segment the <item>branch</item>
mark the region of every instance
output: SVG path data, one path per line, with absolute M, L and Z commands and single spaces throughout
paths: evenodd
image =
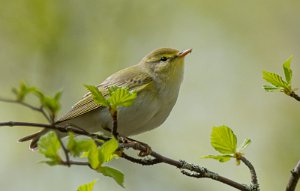
M 149 156 L 152 158 L 148 159 L 134 158 L 122 152 L 121 157 L 131 162 L 143 165 L 154 165 L 160 163 L 164 163 L 173 166 L 177 167 L 181 173 L 187 176 L 197 178 L 209 178 L 220 182 L 242 191 L 251 191 L 258 187 L 257 179 L 255 171 L 251 163 L 246 159 L 242 157 L 241 159 L 248 167 L 250 169 L 252 181 L 252 185 L 248 186 L 234 181 L 218 174 L 203 167 L 180 160 L 175 160 L 162 155 L 152 150 L 147 144 L 124 137 L 120 137 L 119 141 L 120 143 L 119 148 L 123 150 L 124 148 L 129 150 L 129 148 L 140 151 L 139 155 L 140 157 Z M 55 124 L 54 119 L 55 115 L 48 117 L 48 116 L 43 109 L 43 107 L 39 108 L 33 106 L 29 104 L 19 101 L 12 100 L 0 99 L 2 101 L 20 104 L 31 109 L 42 113 L 46 117 L 50 124 L 35 123 L 25 122 L 12 122 L 14 121 L 0 123 L 0 126 L 28 126 L 42 128 L 61 132 L 66 133 L 70 131 L 78 135 L 82 135 L 87 136 L 93 139 L 96 143 L 101 145 L 102 143 L 97 140 L 101 139 L 106 141 L 108 138 L 102 136 L 97 134 L 92 134 L 81 128 L 73 125 L 69 124 L 62 126 Z M 87 166 L 91 167 L 89 163 L 87 162 L 72 161 L 69 156 L 69 152 L 62 142 L 60 138 L 59 138 L 66 160 L 59 163 L 62 165 L 68 166 L 75 165 Z M 110 111 L 112 118 L 112 136 L 118 137 L 117 127 L 118 127 L 117 115 L 117 111 L 114 112 Z
M 291 97 L 292 97 L 298 101 L 300 101 L 300 96 L 298 95 L 293 91 L 288 95 Z
M 249 168 L 251 176 L 251 181 L 252 185 L 251 185 L 253 189 L 258 190 L 259 188 L 259 186 L 256 173 L 254 166 L 252 165 L 250 161 L 245 158 L 245 157 L 242 156 L 238 159 L 240 160 Z
M 87 136 L 91 138 L 96 141 L 98 139 L 106 141 L 110 139 L 104 136 L 92 133 L 88 133 L 87 131 L 83 130 L 81 130 L 81 128 L 70 126 L 72 125 L 63 126 L 59 126 L 55 124 L 45 124 L 39 123 L 21 122 L 16 122 L 10 121 L 8 122 L 0 122 L 0 127 L 3 126 L 9 126 L 11 127 L 16 126 L 31 127 L 44 128 L 52 130 L 54 130 L 65 133 L 70 132 L 72 132 L 78 135 L 82 135 Z
M 50 118 L 46 113 L 42 106 L 41 107 L 37 107 L 24 102 L 23 101 L 15 100 L 0 98 L 0 102 L 4 102 L 11 103 L 19 104 L 28 108 L 34 111 L 40 112 L 47 120 L 50 124 L 52 122 Z
M 232 180 L 222 176 L 203 167 L 189 163 L 183 160 L 175 160 L 162 155 L 154 151 L 151 151 L 150 156 L 151 156 L 155 159 L 139 159 L 129 156 L 123 152 L 121 156 L 123 158 L 132 162 L 143 165 L 152 165 L 160 163 L 170 164 L 168 165 L 174 166 L 180 169 L 181 173 L 187 176 L 197 178 L 209 178 L 223 183 L 242 191 L 249 191 L 252 189 L 251 188 L 243 184 L 238 183 Z M 142 144 L 137 150 L 137 146 L 132 144 L 132 148 L 136 150 L 144 151 L 142 150 L 143 146 Z
M 147 165 L 152 165 L 160 163 L 164 163 L 179 168 L 184 175 L 191 176 L 191 173 L 195 173 L 193 177 L 198 178 L 209 178 L 223 183 L 242 191 L 251 191 L 251 188 L 246 185 L 238 183 L 232 180 L 222 176 L 203 167 L 186 162 L 182 160 L 175 160 L 162 155 L 156 152 L 151 150 L 150 155 L 155 159 L 137 159 L 126 154 L 122 153 L 121 157 L 127 160 L 138 164 Z M 83 131 L 77 128 L 73 128 L 68 126 L 67 127 L 63 127 L 56 125 L 35 123 L 23 122 L 15 122 L 9 121 L 11 122 L 4 122 L 0 123 L 0 126 L 29 126 L 33 127 L 44 128 L 58 131 L 66 133 L 66 132 L 71 131 L 78 135 L 82 135 L 87 136 L 95 140 L 98 139 L 102 139 L 103 137 L 99 135 L 95 134 L 91 134 L 85 131 Z M 78 165 L 89 166 L 89 163 L 85 162 L 81 162 L 68 160 L 66 161 L 62 161 L 61 164 L 67 166 L 74 165 Z M 132 146 L 131 148 L 138 150 L 145 153 L 145 145 L 147 144 L 136 143 L 141 145 L 136 147 L 136 144 L 129 144 L 125 147 Z
M 288 184 L 286 188 L 286 191 L 294 191 L 298 182 L 298 181 L 300 177 L 300 159 L 297 164 L 293 170 L 291 172 L 291 176 L 290 176 Z
M 70 167 L 71 165 L 84 166 L 89 166 L 90 168 L 90 164 L 87 162 L 74 161 L 68 160 L 70 161 L 62 161 L 61 160 L 60 165 L 62 165 Z

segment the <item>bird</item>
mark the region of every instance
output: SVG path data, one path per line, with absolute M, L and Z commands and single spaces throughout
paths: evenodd
M 118 108 L 118 134 L 126 137 L 140 134 L 158 127 L 167 119 L 177 100 L 184 73 L 184 60 L 185 56 L 191 53 L 192 49 L 181 51 L 171 48 L 159 48 L 154 50 L 141 59 L 137 64 L 118 71 L 107 78 L 97 87 L 104 96 L 108 96 L 108 88 L 114 86 L 125 87 L 132 91 L 137 91 L 137 97 L 131 106 Z M 91 133 L 100 132 L 107 133 L 107 129 L 112 129 L 112 119 L 107 107 L 103 107 L 95 102 L 90 92 L 84 95 L 71 109 L 71 110 L 55 121 L 55 125 L 62 126 L 70 126 L 79 127 Z M 31 140 L 30 149 L 36 149 L 39 138 L 50 130 L 45 128 L 39 132 L 21 139 L 24 141 Z M 59 137 L 68 136 L 59 132 Z

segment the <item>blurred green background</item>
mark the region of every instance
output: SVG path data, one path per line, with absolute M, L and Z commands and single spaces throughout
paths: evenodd
M 61 114 L 69 109 L 86 91 L 82 84 L 98 84 L 113 72 L 136 63 L 146 54 L 155 48 L 168 47 L 180 49 L 193 48 L 193 53 L 186 58 L 185 77 L 177 103 L 167 121 L 159 129 L 134 137 L 151 145 L 153 149 L 175 159 L 182 159 L 199 164 L 228 177 L 243 183 L 249 183 L 250 176 L 246 166 L 236 166 L 234 161 L 224 164 L 209 160 L 199 159 L 203 155 L 216 153 L 210 146 L 209 139 L 212 126 L 225 124 L 231 127 L 238 136 L 240 142 L 248 136 L 253 142 L 247 150 L 246 155 L 253 163 L 257 171 L 262 190 L 284 190 L 291 170 L 300 157 L 300 103 L 279 93 L 267 93 L 261 88 L 264 83 L 261 77 L 261 71 L 266 70 L 281 73 L 281 63 L 293 53 L 294 87 L 300 87 L 300 1 L 284 0 L 248 0 L 244 1 L 236 0 L 214 1 L 209 0 L 163 1 L 115 0 L 110 1 L 78 0 L 0 0 L 0 97 L 12 98 L 11 87 L 16 86 L 23 80 L 32 85 L 37 86 L 49 94 L 53 94 L 62 88 L 64 92 L 62 99 L 63 104 Z M 28 150 L 28 143 L 16 143 L 19 138 L 35 131 L 34 128 L 4 127 L 0 129 L 1 150 L 0 165 L 0 190 L 18 191 L 37 190 L 76 190 L 78 185 L 97 179 L 95 190 L 124 190 L 112 180 L 83 167 L 50 167 L 38 163 L 42 158 L 36 153 Z M 157 165 L 150 167 L 142 167 L 121 159 L 110 164 L 125 173 L 125 185 L 127 190 L 137 191 L 164 190 L 234 190 L 228 186 L 206 179 L 194 179 L 183 176 L 177 169 L 166 165 Z M 16 105 L 0 103 L 0 121 L 21 121 L 44 122 L 41 116 Z

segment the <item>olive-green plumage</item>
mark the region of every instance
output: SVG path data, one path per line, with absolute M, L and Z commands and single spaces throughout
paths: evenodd
M 181 82 L 183 78 L 184 64 L 184 56 L 191 52 L 191 49 L 181 52 L 175 49 L 167 48 L 161 48 L 153 51 L 147 55 L 136 65 L 126 68 L 115 73 L 110 76 L 97 87 L 101 91 L 103 95 L 107 96 L 107 87 L 112 86 L 122 86 L 127 87 L 131 90 L 137 91 L 137 97 L 132 106 L 119 108 L 118 115 L 118 133 L 125 136 L 135 135 L 150 130 L 159 126 L 165 121 L 172 109 L 177 99 L 178 94 Z M 108 109 L 101 106 L 95 103 L 91 94 L 87 93 L 82 99 L 73 106 L 71 110 L 61 117 L 55 124 L 63 126 L 70 125 L 79 127 L 91 132 L 99 132 L 97 131 L 108 132 L 103 129 L 111 129 L 112 121 Z M 48 130 L 29 136 L 28 140 L 32 138 L 31 148 L 35 148 L 39 137 Z

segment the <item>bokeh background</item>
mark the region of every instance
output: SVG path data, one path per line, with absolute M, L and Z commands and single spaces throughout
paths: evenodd
M 234 161 L 223 164 L 216 161 L 200 159 L 204 154 L 217 154 L 210 146 L 209 139 L 212 126 L 225 124 L 231 127 L 237 135 L 240 144 L 244 138 L 251 138 L 253 142 L 246 151 L 246 157 L 253 162 L 258 174 L 262 190 L 284 190 L 291 170 L 300 157 L 300 103 L 280 93 L 267 93 L 261 88 L 264 82 L 260 71 L 265 70 L 282 73 L 281 63 L 293 53 L 294 87 L 300 87 L 300 1 L 290 0 L 243 0 L 212 1 L 208 0 L 167 0 L 163 1 L 117 0 L 108 1 L 100 0 L 73 1 L 63 0 L 0 0 L 0 97 L 12 98 L 11 88 L 18 85 L 21 80 L 38 87 L 52 95 L 58 90 L 64 90 L 61 114 L 69 109 L 86 91 L 82 84 L 98 84 L 110 74 L 123 68 L 137 63 L 146 54 L 157 47 L 170 47 L 181 49 L 193 48 L 193 53 L 186 58 L 185 76 L 178 101 L 169 118 L 161 127 L 152 131 L 135 137 L 137 139 L 148 143 L 155 150 L 175 159 L 183 159 L 203 166 L 242 183 L 249 183 L 250 176 L 248 170 L 244 165 L 236 166 Z M 95 190 L 124 190 L 112 180 L 83 167 L 51 167 L 37 163 L 43 159 L 39 154 L 28 150 L 28 143 L 16 143 L 20 137 L 36 131 L 34 128 L 8 127 L 0 127 L 0 190 L 18 191 L 37 190 L 76 190 L 78 185 L 97 179 Z M 183 176 L 178 170 L 167 165 L 157 165 L 150 167 L 142 167 L 121 159 L 110 164 L 125 173 L 125 190 L 137 191 L 164 190 L 234 190 L 228 186 L 206 179 L 194 179 Z M 41 116 L 19 106 L 0 102 L 0 121 L 20 121 L 45 122 Z

